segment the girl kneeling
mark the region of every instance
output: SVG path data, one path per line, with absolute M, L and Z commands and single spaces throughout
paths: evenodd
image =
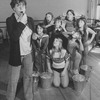
M 69 55 L 66 50 L 62 47 L 62 41 L 63 43 L 62 39 L 58 38 L 55 38 L 54 40 L 52 49 L 49 51 L 49 55 L 48 59 L 49 57 L 48 62 L 48 71 L 51 73 L 53 73 L 53 82 L 54 86 L 59 87 L 60 86 L 60 82 L 63 87 L 67 87 L 69 82 L 68 73 L 67 69 L 69 64 Z

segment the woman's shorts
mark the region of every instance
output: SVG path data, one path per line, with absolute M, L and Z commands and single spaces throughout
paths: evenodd
M 60 73 L 65 69 L 63 68 L 59 68 L 59 69 L 52 67 L 52 70 L 56 71 Z

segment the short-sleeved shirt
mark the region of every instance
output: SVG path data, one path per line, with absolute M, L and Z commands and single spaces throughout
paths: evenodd
M 57 68 L 64 68 L 65 66 L 66 61 L 69 57 L 69 55 L 65 49 L 63 49 L 59 52 L 55 52 L 52 48 L 50 51 L 50 58 L 52 61 L 52 67 Z

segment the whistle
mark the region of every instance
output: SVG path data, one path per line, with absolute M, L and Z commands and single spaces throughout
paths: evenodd
M 19 12 L 23 15 L 24 15 L 23 11 Z

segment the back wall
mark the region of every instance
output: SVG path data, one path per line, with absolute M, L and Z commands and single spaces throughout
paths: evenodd
M 28 15 L 32 17 L 36 20 L 40 20 L 44 19 L 46 13 L 50 11 L 51 12 L 53 13 L 55 17 L 62 14 L 62 13 L 67 11 L 68 9 L 72 9 L 76 12 L 82 14 L 87 15 L 87 4 L 88 0 L 27 0 L 27 11 Z M 10 16 L 13 11 L 10 6 L 10 4 L 11 0 L 0 0 L 0 21 L 5 21 L 8 16 Z

